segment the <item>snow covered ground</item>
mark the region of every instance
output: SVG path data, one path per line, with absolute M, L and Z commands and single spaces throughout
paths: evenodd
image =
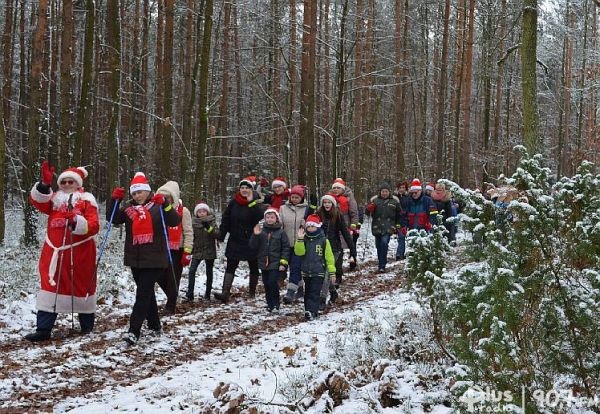
M 315 321 L 303 322 L 301 303 L 284 308 L 281 315 L 269 315 L 264 310 L 264 297 L 249 302 L 241 297 L 247 283 L 245 267 L 241 269 L 234 285 L 241 293 L 231 304 L 224 306 L 214 302 L 197 302 L 174 317 L 163 318 L 166 333 L 160 338 L 143 337 L 134 350 L 124 347 L 119 337 L 125 332 L 134 298 L 134 285 L 128 270 L 122 266 L 122 236 L 119 229 L 113 229 L 100 269 L 100 301 L 96 331 L 90 336 L 74 336 L 70 331 L 70 315 L 60 315 L 51 342 L 33 346 L 21 338 L 35 327 L 35 296 L 38 287 L 37 264 L 38 247 L 25 251 L 19 248 L 20 218 L 15 214 L 15 220 L 8 220 L 8 239 L 0 254 L 3 263 L 0 301 L 0 369 L 0 410 L 72 412 L 226 412 L 229 407 L 273 413 L 298 411 L 318 413 L 333 409 L 337 413 L 395 412 L 446 412 L 450 410 L 449 382 L 442 359 L 432 343 L 428 316 L 412 295 L 401 286 L 404 263 L 390 263 L 388 274 L 375 274 L 373 237 L 364 230 L 358 243 L 359 271 L 347 273 L 341 302 Z M 225 261 L 216 260 L 214 288 L 220 289 Z M 204 280 L 201 266 L 196 281 L 196 297 L 204 292 Z M 339 377 L 345 385 L 337 388 L 326 384 Z M 160 306 L 166 300 L 162 292 L 157 292 Z M 396 243 L 390 244 L 390 258 L 394 255 Z M 103 227 L 97 244 L 105 234 Z

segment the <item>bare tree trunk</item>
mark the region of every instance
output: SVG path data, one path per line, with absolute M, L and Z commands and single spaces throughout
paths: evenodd
M 460 163 L 461 159 L 460 155 L 461 141 L 460 143 L 461 119 L 460 115 L 461 113 L 463 78 L 463 66 L 462 61 L 464 57 L 465 44 L 464 46 L 466 19 L 465 4 L 465 0 L 460 0 L 460 4 L 457 7 L 457 16 L 456 23 L 457 29 L 456 50 L 456 54 L 454 66 L 454 83 L 451 89 L 454 93 L 452 110 L 454 114 L 454 126 L 453 159 L 453 180 L 460 180 Z
M 71 73 L 72 67 L 74 39 L 73 34 L 73 5 L 72 0 L 63 0 L 62 28 L 60 74 L 60 101 L 61 105 L 60 138 L 60 165 L 65 166 L 70 164 L 70 149 L 72 126 L 71 119 L 72 107 L 72 77 Z
M 105 192 L 108 198 L 112 187 L 119 185 L 119 167 L 118 162 L 121 148 L 120 147 L 119 132 L 118 127 L 120 107 L 120 89 L 121 67 L 121 51 L 119 5 L 119 0 L 107 0 L 106 6 L 107 38 L 107 42 L 109 46 L 107 52 L 107 65 L 110 72 L 109 91 L 109 96 L 112 102 L 107 133 L 106 137 L 107 159 L 106 184 Z
M 406 32 L 403 22 L 403 16 L 406 11 L 403 7 L 403 0 L 396 0 L 395 5 L 395 42 L 396 47 L 395 54 L 395 65 L 396 63 L 395 76 L 396 83 L 394 95 L 395 93 L 395 129 L 396 151 L 396 169 L 400 176 L 405 176 L 407 172 L 404 158 L 405 150 L 405 104 L 404 98 L 405 94 L 405 67 L 408 63 L 405 61 L 406 55 Z
M 475 9 L 475 0 L 469 0 L 469 10 L 466 47 L 465 58 L 462 62 L 464 66 L 464 86 L 462 98 L 463 118 L 461 145 L 461 157 L 459 178 L 461 185 L 465 186 L 470 185 L 470 152 L 471 138 L 470 133 L 471 121 L 470 102 L 471 104 L 473 53 Z
M 174 120 L 172 115 L 173 105 L 173 41 L 174 19 L 174 0 L 165 0 L 164 5 L 164 41 L 162 49 L 162 79 L 163 83 L 162 106 L 162 116 L 164 120 L 161 124 L 161 134 L 159 137 L 159 165 L 160 171 L 159 175 L 163 181 L 172 180 L 171 173 L 172 143 L 172 133 Z
M 494 120 L 494 124 L 492 136 L 492 147 L 498 150 L 500 141 L 501 129 L 502 105 L 503 97 L 503 88 L 505 63 L 499 63 L 496 78 L 495 107 Z M 501 0 L 501 7 L 499 23 L 500 27 L 500 32 L 497 56 L 503 56 L 505 48 L 504 44 L 504 40 L 506 36 L 507 27 L 506 18 L 506 11 L 507 7 L 506 0 Z M 498 169 L 497 162 L 494 160 L 492 164 L 492 176 L 496 176 L 498 173 Z
M 304 0 L 303 32 L 302 45 L 301 103 L 300 114 L 300 144 L 297 170 L 298 168 L 299 173 L 298 178 L 299 182 L 308 184 L 309 188 L 314 188 L 316 185 L 316 173 L 314 143 L 314 127 L 315 91 L 315 73 L 316 57 L 317 7 L 316 0 Z
M 345 90 L 346 58 L 346 30 L 348 11 L 348 0 L 343 1 L 342 15 L 340 19 L 340 26 L 339 43 L 336 60 L 337 70 L 337 93 L 334 114 L 334 122 L 332 138 L 331 153 L 331 164 L 330 177 L 339 177 L 337 161 L 337 149 L 339 137 L 341 136 L 341 128 L 342 106 Z
M 47 0 L 39 0 L 37 12 L 37 23 L 33 39 L 32 46 L 29 106 L 28 117 L 28 150 L 24 157 L 24 164 L 23 191 L 28 191 L 33 185 L 35 181 L 35 175 L 38 171 L 39 157 L 39 145 L 40 141 L 39 128 L 41 120 L 39 108 L 41 101 L 41 88 L 43 64 L 43 54 L 44 40 L 47 30 L 47 24 L 48 4 Z M 25 229 L 23 243 L 30 246 L 35 241 L 37 222 L 33 208 L 30 203 L 24 200 L 24 222 Z
M 13 57 L 14 50 L 13 43 L 13 19 L 16 19 L 16 13 L 13 18 L 13 13 L 15 13 L 15 9 L 16 0 L 14 4 L 12 0 L 6 0 L 7 2 L 5 8 L 4 21 L 5 21 L 2 39 L 3 59 L 3 75 L 4 83 L 1 90 L 2 106 L 4 124 L 9 126 L 11 114 L 10 100 L 12 93 L 12 81 Z M 4 147 L 0 150 L 4 151 Z
M 83 59 L 82 64 L 81 89 L 76 121 L 73 155 L 73 164 L 78 166 L 89 164 L 91 155 L 89 151 L 82 151 L 83 148 L 90 148 L 89 144 L 84 147 L 84 143 L 89 143 L 91 136 L 86 131 L 89 127 L 90 104 L 89 97 L 92 85 L 93 69 L 94 39 L 95 13 L 94 0 L 86 0 L 86 8 L 85 29 Z
M 6 152 L 6 134 L 4 118 L 4 105 L 0 105 L 0 246 L 4 244 L 5 236 L 5 199 L 4 194 L 6 194 L 5 166 Z M 0 87 L 2 83 L 0 80 Z
M 445 132 L 445 125 L 446 119 L 445 115 L 446 107 L 447 81 L 448 75 L 447 76 L 448 55 L 449 33 L 450 7 L 450 0 L 445 0 L 443 19 L 442 49 L 440 63 L 440 87 L 438 93 L 437 123 L 436 168 L 436 176 L 441 177 L 444 171 L 448 166 L 444 156 L 445 152 L 444 149 L 446 145 Z
M 573 164 L 573 172 L 584 158 L 582 150 L 583 136 L 584 131 L 583 122 L 585 112 L 584 99 L 588 94 L 586 91 L 586 79 L 588 76 L 588 39 L 589 13 L 589 0 L 584 0 L 583 7 L 584 22 L 583 23 L 583 32 L 582 57 L 579 81 L 578 84 L 579 95 L 578 108 L 577 131 L 575 143 L 575 156 L 572 160 Z
M 564 174 L 566 157 L 565 144 L 569 142 L 570 122 L 569 123 L 570 113 L 571 88 L 572 64 L 573 53 L 569 30 L 566 30 L 563 43 L 562 76 L 562 101 L 559 105 L 559 115 L 557 159 L 557 174 L 559 178 Z M 570 8 L 570 1 L 567 0 L 565 15 L 566 27 L 571 29 L 573 22 L 573 14 Z
M 204 24 L 202 45 L 200 58 L 199 89 L 199 97 L 198 101 L 199 117 L 198 137 L 196 149 L 196 167 L 193 191 L 194 196 L 207 196 L 204 191 L 205 187 L 204 179 L 205 171 L 205 164 L 206 144 L 208 136 L 208 124 L 209 114 L 207 105 L 208 101 L 208 80 L 210 57 L 210 51 L 212 35 L 212 28 L 213 0 L 206 0 L 204 15 Z
M 522 88 L 523 100 L 522 104 L 523 110 L 523 142 L 529 153 L 532 154 L 539 152 L 539 120 L 537 98 L 536 52 L 537 44 L 537 0 L 523 0 L 522 25 L 521 60 Z
M 293 116 L 296 103 L 296 89 L 297 83 L 296 68 L 297 54 L 296 50 L 297 46 L 297 39 L 296 35 L 297 27 L 296 20 L 297 16 L 296 7 L 296 0 L 289 0 L 289 29 L 290 45 L 288 71 L 288 87 L 289 91 L 288 96 L 287 131 L 287 142 L 284 159 L 289 168 L 294 171 L 298 171 L 297 166 L 292 166 L 290 154 L 293 153 L 292 147 L 295 143 L 296 134 L 295 129 L 294 116 Z M 332 154 L 333 163 L 335 163 L 335 154 Z

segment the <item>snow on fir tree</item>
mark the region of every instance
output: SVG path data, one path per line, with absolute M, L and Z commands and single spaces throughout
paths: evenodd
M 574 176 L 561 178 L 555 182 L 541 155 L 530 157 L 522 147 L 517 147 L 522 159 L 512 177 L 500 177 L 499 181 L 514 193 L 509 202 L 495 204 L 478 192 L 453 190 L 464 204 L 463 227 L 473 232 L 472 247 L 469 251 L 473 261 L 456 272 L 439 274 L 436 270 L 444 267 L 443 257 L 433 256 L 434 261 L 426 266 L 426 257 L 432 254 L 432 240 L 409 244 L 414 249 L 409 265 L 409 278 L 425 286 L 438 320 L 438 339 L 443 338 L 444 345 L 460 366 L 466 367 L 457 379 L 462 384 L 475 384 L 520 395 L 522 388 L 531 397 L 535 390 L 559 389 L 574 394 L 573 400 L 593 398 L 600 383 L 600 312 L 597 305 L 600 301 L 600 176 L 592 173 L 594 167 L 590 162 L 583 161 Z M 534 398 L 527 398 L 527 411 L 551 412 Z M 464 387 L 456 387 L 457 397 L 464 391 Z

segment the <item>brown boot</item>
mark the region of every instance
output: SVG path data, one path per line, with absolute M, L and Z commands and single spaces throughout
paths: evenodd
M 250 275 L 249 286 L 249 293 L 248 295 L 250 299 L 255 298 L 257 285 L 258 283 L 259 275 Z
M 231 289 L 234 277 L 234 274 L 230 273 L 225 273 L 223 281 L 222 293 L 214 293 L 214 297 L 218 300 L 224 303 L 227 303 L 229 299 Z

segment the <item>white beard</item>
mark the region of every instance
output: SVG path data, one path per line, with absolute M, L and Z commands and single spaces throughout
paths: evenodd
M 67 193 L 59 189 L 54 195 L 52 199 L 53 206 L 53 210 L 58 211 L 66 211 L 68 208 L 69 199 L 72 195 L 71 202 L 71 206 L 73 206 L 81 199 L 83 194 L 81 191 L 77 190 L 72 193 Z

